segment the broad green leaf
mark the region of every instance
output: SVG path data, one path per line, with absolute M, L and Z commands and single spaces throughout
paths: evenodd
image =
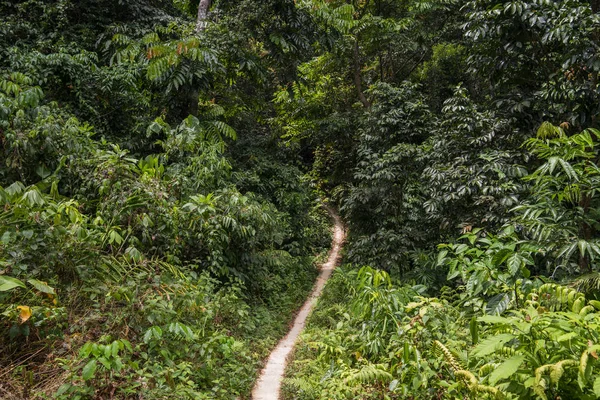
M 26 287 L 24 283 L 18 279 L 7 276 L 1 276 L 0 274 L 0 292 L 3 292 L 11 290 L 17 287 L 21 287 L 24 288 Z
M 492 258 L 492 264 L 497 267 L 501 265 L 513 252 L 511 249 L 505 248 L 497 252 Z
M 461 244 L 457 246 L 456 247 L 454 250 L 457 255 L 462 253 L 468 250 L 470 248 L 465 244 Z
M 82 378 L 87 381 L 93 377 L 95 373 L 97 365 L 97 360 L 93 359 L 88 362 L 84 367 L 82 371 Z
M 493 315 L 487 315 L 485 316 L 479 317 L 478 316 L 477 321 L 489 323 L 494 324 L 507 324 L 512 325 L 512 321 L 509 319 L 504 317 Z
M 152 133 L 159 133 L 162 131 L 162 127 L 161 124 L 155 121 L 148 126 L 147 131 L 147 135 L 151 137 Z
M 491 315 L 499 315 L 503 313 L 507 309 L 510 302 L 510 297 L 505 293 L 503 294 L 499 294 L 491 298 L 488 302 L 486 306 L 486 312 Z
M 54 295 L 56 294 L 55 289 L 50 286 L 45 282 L 33 279 L 29 279 L 27 282 L 31 284 L 33 286 L 40 292 Z
M 11 196 L 22 193 L 25 189 L 25 187 L 21 182 L 17 181 L 5 188 L 5 192 L 9 194 Z
M 133 350 L 131 343 L 127 340 L 125 339 L 121 339 L 120 342 L 123 346 L 123 348 L 128 350 L 130 352 L 134 351 Z
M 37 205 L 40 206 L 45 204 L 46 202 L 37 188 L 34 187 L 29 190 L 23 194 L 22 199 L 24 201 L 30 206 L 33 207 Z
M 443 264 L 448 253 L 448 251 L 444 249 L 445 250 L 440 251 L 438 254 L 437 260 L 437 264 L 438 266 Z
M 490 374 L 489 379 L 490 384 L 494 385 L 500 380 L 508 378 L 512 375 L 517 371 L 524 360 L 525 356 L 521 355 L 517 355 L 509 359 L 501 364 Z
M 473 351 L 473 355 L 480 357 L 488 355 L 494 353 L 498 349 L 502 347 L 506 343 L 515 338 L 515 336 L 511 334 L 500 334 L 488 338 L 482 341 L 477 345 Z
M 79 356 L 82 358 L 86 358 L 91 354 L 92 350 L 92 344 L 91 342 L 87 342 L 80 348 L 79 352 Z
M 114 341 L 111 346 L 111 354 L 113 358 L 116 358 L 118 356 L 119 348 L 119 343 L 118 341 Z
M 559 336 L 556 340 L 559 342 L 563 342 L 571 340 L 578 337 L 579 336 L 578 333 L 574 332 L 570 332 Z
M 521 269 L 521 267 L 524 263 L 524 258 L 518 254 L 516 253 L 509 257 L 507 263 L 509 272 L 513 277 L 517 275 L 517 274 Z
M 111 362 L 105 357 L 102 357 L 98 358 L 98 360 L 107 370 L 111 370 L 112 369 Z M 110 346 L 106 346 L 109 348 L 110 350 Z
M 60 386 L 55 394 L 56 397 L 60 396 L 68 391 L 72 386 L 70 383 L 66 383 Z
M 0 243 L 4 244 L 5 245 L 9 244 L 11 239 L 11 232 L 9 231 L 7 231 L 3 233 L 3 234 L 0 238 Z

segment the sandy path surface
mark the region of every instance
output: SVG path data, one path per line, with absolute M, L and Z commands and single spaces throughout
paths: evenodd
M 332 245 L 328 259 L 321 267 L 320 273 L 310 295 L 307 299 L 297 315 L 289 332 L 278 344 L 272 352 L 265 367 L 262 371 L 259 379 L 253 390 L 252 395 L 252 400 L 279 400 L 280 396 L 280 389 L 287 362 L 287 358 L 293 349 L 296 342 L 305 325 L 307 318 L 318 299 L 326 283 L 339 261 L 340 257 L 340 253 L 345 237 L 345 233 L 342 221 L 336 213 L 329 209 L 329 211 L 335 223 L 334 228 L 334 235 Z

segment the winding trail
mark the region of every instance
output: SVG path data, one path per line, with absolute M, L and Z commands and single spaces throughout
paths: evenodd
M 334 235 L 330 252 L 327 261 L 321 267 L 319 275 L 311 293 L 297 315 L 289 332 L 278 344 L 270 355 L 267 363 L 260 375 L 259 379 L 252 392 L 252 400 L 279 400 L 282 381 L 287 363 L 287 359 L 294 347 L 299 335 L 302 331 L 305 325 L 307 318 L 318 299 L 327 281 L 340 260 L 340 254 L 345 238 L 345 232 L 343 224 L 339 216 L 332 209 L 327 208 L 334 221 Z

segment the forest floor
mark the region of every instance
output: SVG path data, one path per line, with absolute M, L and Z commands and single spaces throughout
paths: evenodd
M 287 358 L 292 351 L 299 336 L 304 328 L 306 321 L 322 292 L 323 288 L 341 259 L 341 252 L 346 235 L 344 226 L 341 219 L 332 209 L 327 208 L 334 221 L 334 232 L 331 249 L 327 261 L 321 266 L 319 275 L 311 293 L 296 316 L 289 332 L 278 344 L 271 353 L 264 369 L 262 370 L 258 381 L 252 392 L 252 400 L 278 400 L 280 397 L 280 392 L 282 381 L 287 363 Z

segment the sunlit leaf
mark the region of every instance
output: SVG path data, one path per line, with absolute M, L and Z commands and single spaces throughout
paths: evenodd
M 50 286 L 45 282 L 40 281 L 35 279 L 30 279 L 26 281 L 31 284 L 33 286 L 39 291 L 43 293 L 45 293 L 55 295 L 56 293 L 54 288 Z
M 23 323 L 29 320 L 32 315 L 32 311 L 30 307 L 28 306 L 16 306 L 19 311 L 19 318 L 21 323 Z

